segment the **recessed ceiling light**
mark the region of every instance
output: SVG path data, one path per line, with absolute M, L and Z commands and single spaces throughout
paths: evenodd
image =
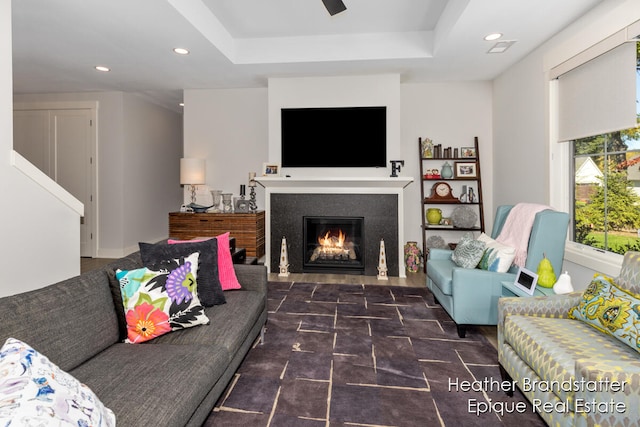
M 184 48 L 174 48 L 173 51 L 177 54 L 184 55 L 188 55 L 190 53 L 189 50 L 188 50 Z
M 110 70 L 111 69 L 105 66 L 95 66 L 95 69 L 98 71 L 105 72 L 109 72 Z
M 484 37 L 484 40 L 489 41 L 497 40 L 497 39 L 501 38 L 503 34 L 501 33 L 491 33 Z
M 180 107 L 184 107 L 184 102 L 180 102 L 179 105 Z

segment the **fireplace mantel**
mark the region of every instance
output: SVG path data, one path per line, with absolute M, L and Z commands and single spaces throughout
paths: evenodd
M 358 188 L 362 189 L 367 188 L 380 191 L 379 190 L 383 188 L 390 189 L 402 189 L 415 180 L 411 177 L 309 177 L 296 178 L 288 177 L 256 177 L 256 180 L 259 184 L 267 189 L 284 189 L 288 188 L 295 189 L 313 188 L 318 189 L 333 189 Z
M 392 194 L 397 195 L 397 208 L 398 232 L 397 239 L 398 245 L 397 249 L 398 259 L 398 275 L 402 278 L 406 277 L 405 271 L 402 267 L 404 263 L 403 247 L 404 233 L 404 209 L 403 196 L 404 188 L 415 180 L 411 177 L 304 177 L 300 178 L 284 177 L 256 177 L 256 181 L 265 188 L 265 209 L 266 213 L 265 232 L 266 264 L 270 271 L 272 270 L 270 264 L 272 259 L 271 252 L 272 248 L 271 237 L 271 195 L 283 193 L 318 194 Z

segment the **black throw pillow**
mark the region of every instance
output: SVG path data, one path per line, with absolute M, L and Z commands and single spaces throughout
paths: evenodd
M 191 253 L 199 252 L 199 257 L 197 279 L 197 290 L 198 296 L 202 304 L 206 307 L 227 303 L 219 280 L 218 268 L 217 240 L 214 238 L 200 242 L 192 242 L 169 244 L 164 242 L 153 244 L 140 242 L 139 245 L 142 262 L 144 266 L 151 269 L 158 265 L 163 261 L 189 256 Z
M 122 342 L 127 338 L 127 325 L 123 302 L 122 300 L 120 284 L 116 277 L 116 271 L 109 269 L 104 271 L 107 275 L 109 281 L 110 289 L 116 312 L 118 322 L 119 334 L 119 341 Z

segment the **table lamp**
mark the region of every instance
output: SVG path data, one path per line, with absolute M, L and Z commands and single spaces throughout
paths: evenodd
M 180 158 L 180 185 L 189 185 L 191 193 L 191 203 L 195 203 L 196 199 L 196 186 L 199 185 L 205 184 L 205 174 L 206 176 L 205 160 L 196 158 Z

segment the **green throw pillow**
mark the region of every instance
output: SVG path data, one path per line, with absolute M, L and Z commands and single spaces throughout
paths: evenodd
M 582 300 L 578 305 L 571 308 L 568 313 L 570 318 L 580 320 L 600 331 L 614 337 L 640 353 L 640 331 L 638 330 L 640 321 L 640 300 L 617 286 L 611 278 L 596 273 L 590 284 L 584 292 Z

